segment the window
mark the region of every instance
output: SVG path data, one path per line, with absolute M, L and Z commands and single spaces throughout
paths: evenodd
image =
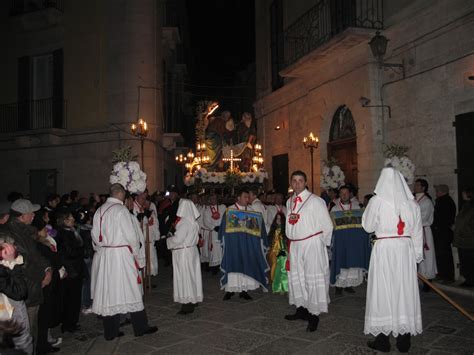
M 32 91 L 31 95 L 33 100 L 50 99 L 53 95 L 53 53 L 44 55 L 32 57 Z

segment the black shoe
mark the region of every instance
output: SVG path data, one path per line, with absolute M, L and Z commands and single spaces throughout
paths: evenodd
M 230 299 L 234 294 L 234 292 L 226 292 L 223 299 L 224 301 L 229 300 L 230 300 Z
M 181 310 L 178 312 L 176 313 L 179 315 L 184 315 L 189 314 L 194 312 L 194 305 L 191 303 L 187 303 L 189 304 L 182 304 Z
M 466 282 L 464 282 L 458 286 L 462 287 L 470 288 L 474 287 L 474 284 L 469 283 L 465 281 Z
M 374 341 L 368 341 L 367 344 L 369 348 L 382 352 L 390 352 L 390 348 L 391 348 L 390 344 L 389 337 L 383 334 L 378 334 Z
M 342 288 L 340 287 L 336 287 L 335 295 L 337 296 L 342 295 Z
M 139 334 L 135 334 L 135 337 L 140 337 L 146 335 L 152 334 L 158 331 L 158 327 L 154 326 L 149 326 L 147 330 L 144 332 Z
M 36 349 L 36 353 L 37 355 L 41 355 L 51 353 L 55 353 L 60 351 L 61 349 L 58 347 L 54 347 L 51 345 L 50 345 L 43 348 Z
M 111 341 L 119 337 L 125 336 L 123 335 L 125 334 L 121 331 L 119 331 L 116 337 L 104 337 L 106 341 Z
M 319 322 L 319 316 L 311 314 L 308 313 L 308 325 L 306 331 L 309 332 L 313 332 L 317 330 Z
M 212 268 L 212 275 L 217 275 L 219 273 L 220 267 L 218 266 L 216 266 Z
M 241 293 L 240 291 L 239 298 L 242 298 L 246 300 L 252 300 L 252 298 L 246 291 L 242 291 Z
M 344 288 L 344 291 L 350 294 L 354 294 L 355 292 L 355 290 L 351 287 L 346 287 L 348 288 Z
M 298 307 L 295 314 L 287 315 L 284 317 L 285 319 L 290 321 L 299 320 L 308 320 L 309 313 L 307 309 L 303 307 Z
M 397 336 L 396 345 L 397 349 L 402 353 L 406 353 L 409 351 L 411 344 L 411 337 L 410 333 L 406 333 L 408 334 L 399 335 Z

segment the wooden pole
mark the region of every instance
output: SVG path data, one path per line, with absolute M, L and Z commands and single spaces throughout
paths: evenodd
M 150 249 L 149 227 L 148 223 L 147 222 L 146 227 L 146 229 L 145 234 L 146 232 L 145 243 L 146 245 L 145 249 L 146 257 L 146 279 L 145 283 L 146 287 L 149 290 L 146 292 L 151 292 L 151 287 L 152 289 L 151 282 L 151 270 Z
M 474 321 L 474 317 L 470 314 L 468 312 L 455 302 L 441 290 L 434 285 L 427 279 L 422 275 L 419 273 L 417 273 L 419 279 L 426 284 L 431 288 L 449 303 L 453 306 L 465 316 L 472 321 Z

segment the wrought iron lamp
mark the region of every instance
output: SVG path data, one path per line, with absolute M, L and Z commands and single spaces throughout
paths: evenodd
M 138 123 L 132 123 L 130 128 L 133 135 L 139 138 L 141 143 L 141 167 L 143 171 L 145 171 L 144 162 L 144 141 L 148 134 L 148 126 L 146 121 L 140 118 L 137 122 Z
M 369 43 L 372 53 L 374 57 L 377 61 L 380 68 L 384 67 L 389 68 L 401 68 L 404 78 L 405 76 L 405 68 L 403 63 L 384 63 L 384 57 L 386 53 L 388 43 L 388 39 L 378 31 L 377 31 L 375 35 Z
M 308 149 L 310 150 L 311 164 L 311 189 L 313 193 L 314 191 L 314 169 L 313 156 L 314 150 L 318 148 L 319 142 L 319 138 L 316 136 L 311 132 L 309 135 L 303 138 L 303 142 L 304 148 Z

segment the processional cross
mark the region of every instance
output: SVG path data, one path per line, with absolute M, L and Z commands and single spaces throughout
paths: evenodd
M 233 171 L 234 171 L 234 162 L 238 162 L 242 160 L 240 158 L 236 158 L 235 159 L 233 150 L 230 150 L 230 158 L 223 158 L 222 161 L 226 162 L 230 162 L 230 170 Z

